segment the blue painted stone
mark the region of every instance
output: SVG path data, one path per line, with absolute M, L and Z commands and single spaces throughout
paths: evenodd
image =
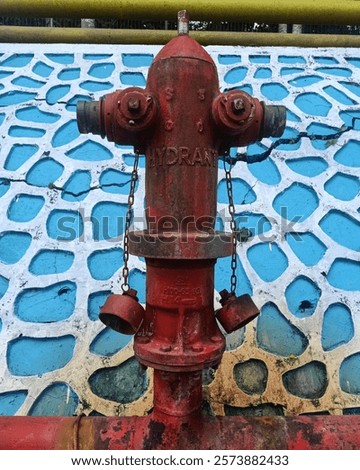
M 250 62 L 253 63 L 259 64 L 270 63 L 270 55 L 258 54 L 260 55 L 250 55 L 249 58 Z
M 272 228 L 271 224 L 267 218 L 263 214 L 259 214 L 248 212 L 242 212 L 235 215 L 236 225 L 239 229 L 244 228 L 248 229 L 251 233 L 251 237 L 260 235 L 268 231 Z
M 125 54 L 121 54 L 123 64 L 127 67 L 148 67 L 150 66 L 152 62 L 154 57 L 153 54 L 129 54 L 123 53 Z
M 20 126 L 11 126 L 8 131 L 9 135 L 9 136 L 16 137 L 38 138 L 43 136 L 46 132 L 44 129 L 35 128 Z
M 316 62 L 322 64 L 337 64 L 339 63 L 338 60 L 333 57 L 323 57 L 319 56 L 317 57 L 313 57 L 315 61 Z
M 70 85 L 56 85 L 49 89 L 46 95 L 46 102 L 50 105 L 52 105 L 58 103 L 70 90 Z
M 13 84 L 17 86 L 28 88 L 41 88 L 46 82 L 38 80 L 33 79 L 25 76 L 20 76 L 11 81 Z
M 37 196 L 26 194 L 17 194 L 11 202 L 8 209 L 7 215 L 10 220 L 17 222 L 27 222 L 33 220 L 37 216 L 44 204 L 45 200 L 42 196 Z
M 233 68 L 226 73 L 224 77 L 224 81 L 229 84 L 234 84 L 243 81 L 246 76 L 248 71 L 248 67 L 240 67 L 242 66 Z
M 225 288 L 229 288 L 229 280 L 231 271 L 230 258 L 219 258 L 216 263 L 215 268 L 215 289 L 219 292 Z M 237 287 L 237 295 L 248 294 L 252 296 L 253 292 L 252 286 L 240 260 L 237 255 L 237 269 L 236 273 L 238 278 Z
M 79 398 L 69 385 L 61 382 L 57 382 L 45 388 L 35 401 L 28 413 L 29 416 L 71 416 L 75 415 L 76 409 L 79 403 Z
M 301 222 L 307 219 L 315 210 L 319 204 L 318 196 L 312 187 L 296 182 L 287 188 L 277 196 L 275 198 L 272 205 L 276 212 L 284 218 L 293 222 Z
M 63 64 L 72 64 L 74 61 L 74 54 L 69 54 L 63 53 L 65 54 L 53 53 L 52 53 L 45 54 L 45 56 L 52 61 L 56 63 Z
M 59 147 L 67 144 L 74 140 L 80 136 L 80 132 L 79 132 L 76 119 L 67 122 L 58 129 L 54 134 L 52 141 L 52 147 Z
M 45 249 L 38 252 L 33 258 L 30 263 L 29 270 L 32 274 L 36 275 L 40 275 L 57 274 L 62 273 L 68 270 L 72 265 L 74 260 L 75 254 L 69 251 Z
M 334 156 L 334 160 L 338 163 L 351 167 L 360 167 L 360 160 L 359 156 L 360 152 L 360 142 L 355 140 L 350 140 L 342 146 L 341 149 L 336 152 Z
M 272 71 L 270 68 L 262 67 L 255 71 L 254 78 L 259 79 L 264 79 L 271 78 L 272 76 Z
M 360 368 L 360 353 L 356 353 L 352 355 L 345 358 L 340 367 L 339 373 L 340 381 L 340 386 L 343 391 L 350 394 L 360 394 L 360 376 L 359 372 Z
M 9 279 L 6 278 L 0 275 L 0 299 L 4 296 L 7 291 L 9 283 Z M 0 321 L 0 332 L 1 330 L 1 319 Z
M 122 158 L 125 164 L 133 168 L 134 160 L 134 154 L 130 153 L 128 153 L 122 155 Z M 141 155 L 139 156 L 138 167 L 141 168 L 145 168 L 146 164 L 146 160 L 145 155 Z
M 113 154 L 103 145 L 89 140 L 73 148 L 66 152 L 66 155 L 70 158 L 77 160 L 88 161 L 95 161 L 108 160 L 113 158 Z
M 49 237 L 56 240 L 61 241 L 71 241 L 76 239 L 82 236 L 84 229 L 84 224 L 82 216 L 79 211 L 69 210 L 56 210 L 51 211 L 48 217 L 46 224 L 47 232 Z
M 97 64 L 93 64 L 90 68 L 88 74 L 93 77 L 102 79 L 110 77 L 113 72 L 115 69 L 115 65 L 112 63 L 99 63 Z
M 268 375 L 268 370 L 265 363 L 263 361 L 255 359 L 250 359 L 250 360 L 236 364 L 233 370 L 233 376 L 236 383 L 239 388 L 244 392 L 249 395 L 260 394 L 264 393 L 267 385 Z
M 89 319 L 93 321 L 95 321 L 99 319 L 100 308 L 104 305 L 106 300 L 111 293 L 111 291 L 98 291 L 90 294 L 88 298 L 88 306 L 87 310 Z
M 74 312 L 76 297 L 76 284 L 69 281 L 63 281 L 43 288 L 30 288 L 22 290 L 18 295 L 15 301 L 15 305 L 14 309 L 15 315 L 23 321 L 38 323 L 50 323 L 64 320 L 70 317 Z
M 324 184 L 324 189 L 331 195 L 340 200 L 349 201 L 355 198 L 360 192 L 360 181 L 359 177 L 345 174 L 338 172 Z
M 11 184 L 9 180 L 5 178 L 0 178 L 0 197 L 4 196 L 6 194 L 9 189 Z
M 323 77 L 321 77 L 314 75 L 307 75 L 303 76 L 299 76 L 289 81 L 289 84 L 293 86 L 300 87 L 305 87 L 319 82 L 323 80 Z
M 301 122 L 301 118 L 299 117 L 293 112 L 288 109 L 286 111 L 286 117 L 287 121 L 297 122 Z
M 144 76 L 142 73 L 136 72 L 121 72 L 120 75 L 120 80 L 123 85 L 136 86 L 143 87 L 146 85 L 146 81 Z
M 15 67 L 24 67 L 30 63 L 34 56 L 34 54 L 21 54 L 15 53 L 6 59 L 0 62 L 0 66 Z
M 11 148 L 9 153 L 5 161 L 4 168 L 10 171 L 15 171 L 18 169 L 27 161 L 37 152 L 39 148 L 37 145 L 25 144 L 14 144 Z
M 64 69 L 58 73 L 58 78 L 61 80 L 74 80 L 79 78 L 80 76 L 80 68 L 71 68 L 69 69 Z
M 339 83 L 349 90 L 349 91 L 358 96 L 360 96 L 360 85 L 356 82 L 348 82 L 340 81 Z
M 31 235 L 27 233 L 14 231 L 8 231 L 0 233 L 0 262 L 7 264 L 15 264 L 23 257 L 30 246 L 32 239 Z
M 33 66 L 32 71 L 38 75 L 45 78 L 49 76 L 52 72 L 55 69 L 42 61 L 39 61 Z
M 289 95 L 289 91 L 281 84 L 272 82 L 274 83 L 267 83 L 262 85 L 261 88 L 261 93 L 268 99 L 274 101 L 280 101 L 282 100 Z
M 51 113 L 40 110 L 38 106 L 30 106 L 21 108 L 16 111 L 16 117 L 21 120 L 32 122 L 42 123 L 49 124 L 57 122 L 60 118 L 60 114 Z
M 105 356 L 111 356 L 115 354 L 122 349 L 132 340 L 132 336 L 118 333 L 110 328 L 105 328 L 98 334 L 92 342 L 90 346 L 90 352 L 96 355 Z
M 70 177 L 64 185 L 61 194 L 62 199 L 73 202 L 77 201 L 81 201 L 86 198 L 89 193 L 91 189 L 91 175 L 90 171 L 80 170 L 76 170 Z
M 358 58 L 351 58 L 345 57 L 345 60 L 352 65 L 358 68 L 360 68 L 360 59 Z
M 284 143 L 278 146 L 277 147 L 278 150 L 293 151 L 299 149 L 301 145 L 301 139 L 298 140 L 293 143 Z M 281 139 L 295 139 L 299 136 L 299 132 L 295 129 L 291 127 L 286 127 Z M 274 141 L 278 140 L 277 138 L 271 140 L 275 140 Z
M 360 413 L 360 407 L 354 407 L 352 408 L 347 408 L 343 410 L 343 415 L 359 415 Z
M 346 94 L 339 90 L 335 87 L 331 86 L 324 87 L 324 91 L 330 96 L 336 100 L 341 104 L 343 104 L 347 106 L 352 106 L 350 105 L 356 104 L 356 101 L 347 96 Z
M 245 181 L 239 178 L 233 178 L 233 184 L 234 204 L 250 204 L 256 200 L 256 195 L 250 185 Z M 228 198 L 225 179 L 222 179 L 218 185 L 218 202 L 228 204 Z
M 288 357 L 292 355 L 299 356 L 305 351 L 308 346 L 308 341 L 304 334 L 296 327 L 282 314 L 274 303 L 269 302 L 262 307 L 260 315 L 257 321 L 256 338 L 258 346 L 262 349 L 273 354 L 285 357 Z
M 309 136 L 311 136 L 310 142 L 313 147 L 318 150 L 325 150 L 332 145 L 336 145 L 337 141 L 330 138 L 331 135 L 333 135 L 339 131 L 339 128 L 332 127 L 321 123 L 313 122 L 308 126 L 306 130 Z M 328 136 L 328 140 L 322 140 L 321 138 L 317 139 L 316 136 Z
M 27 390 L 16 390 L 18 391 L 6 392 L 0 394 L 0 416 L 13 416 L 23 404 L 28 394 Z
M 241 56 L 237 55 L 219 54 L 218 56 L 218 60 L 219 64 L 228 65 L 237 63 L 241 62 Z
M 306 64 L 306 60 L 301 56 L 287 56 L 283 55 L 278 57 L 278 61 L 281 63 L 292 64 Z
M 1 71 L 0 69 L 0 79 L 3 79 L 8 77 L 14 74 L 14 72 L 12 71 Z
M 101 173 L 99 180 L 101 188 L 104 192 L 115 194 L 128 194 L 130 186 L 131 174 L 111 169 L 107 169 Z
M 294 103 L 302 112 L 309 115 L 326 117 L 328 114 L 332 106 L 330 102 L 320 95 L 316 93 L 310 92 L 308 93 L 304 93 L 299 95 L 295 98 Z
M 276 185 L 280 183 L 281 179 L 281 175 L 277 167 L 272 158 L 267 158 L 267 159 L 262 161 L 262 162 L 250 164 L 248 166 L 249 171 L 260 181 L 266 184 L 271 185 Z
M 283 76 L 291 75 L 299 73 L 304 72 L 304 70 L 303 68 L 293 67 L 282 67 L 280 70 L 280 75 Z
M 349 77 L 352 75 L 352 71 L 349 69 L 341 67 L 321 67 L 316 69 L 316 71 L 324 74 L 329 75 L 344 77 Z
M 228 351 L 232 351 L 236 349 L 242 345 L 245 339 L 245 335 L 246 327 L 244 327 L 240 329 L 233 332 L 229 334 L 222 330 L 223 335 L 224 333 L 225 339 L 225 345 L 226 343 L 225 350 Z
M 90 80 L 86 80 L 88 81 L 83 82 L 80 84 L 80 88 L 84 89 L 90 92 L 94 92 L 111 89 L 114 85 L 110 82 L 101 82 Z
M 0 95 L 0 107 L 5 106 L 14 105 L 26 102 L 34 99 L 37 95 L 37 93 L 26 92 L 22 91 L 9 91 Z
M 224 92 L 226 92 L 230 90 L 241 90 L 251 95 L 253 94 L 253 89 L 251 85 L 247 84 L 243 85 L 237 86 L 234 87 L 224 88 Z
M 55 182 L 62 174 L 64 169 L 63 165 L 51 158 L 46 157 L 41 159 L 34 164 L 27 173 L 26 178 L 26 182 L 31 185 L 42 187 L 47 187 Z
M 93 230 L 93 237 L 95 241 L 104 240 L 110 240 L 118 238 L 124 231 L 126 215 L 128 207 L 127 205 L 113 202 L 105 202 L 98 202 L 94 207 L 91 214 L 91 219 Z
M 295 254 L 305 266 L 315 266 L 323 257 L 327 249 L 327 247 L 313 234 L 309 232 L 302 233 L 290 232 L 285 235 L 285 238 L 291 248 Z
M 11 341 L 8 343 L 7 358 L 7 364 L 11 373 L 16 376 L 30 376 L 43 374 L 63 367 L 72 359 L 75 345 L 75 338 L 71 335 L 64 335 L 66 336 L 41 338 L 21 337 Z
M 322 344 L 324 351 L 330 351 L 340 346 L 340 345 L 348 343 L 354 336 L 354 326 L 350 309 L 346 305 L 339 303 L 331 304 L 324 313 L 321 338 Z
M 295 172 L 304 176 L 311 177 L 315 177 L 324 172 L 328 167 L 328 163 L 323 159 L 319 157 L 301 157 L 303 158 L 287 159 L 285 162 L 290 169 Z
M 120 403 L 130 403 L 140 398 L 146 391 L 148 383 L 147 374 L 135 358 L 130 358 L 119 366 L 97 370 L 89 379 L 89 384 L 92 392 L 104 399 Z
M 351 127 L 355 130 L 360 130 L 360 111 L 351 111 L 347 110 L 345 111 L 340 111 L 339 114 L 340 118 L 344 121 L 345 125 Z
M 329 271 L 327 275 L 327 279 L 330 284 L 334 287 L 348 291 L 360 291 L 360 262 L 352 259 L 336 258 L 331 266 Z
M 0 126 L 1 126 L 5 119 L 6 115 L 7 114 L 1 113 L 0 116 Z
M 333 240 L 340 245 L 355 251 L 360 251 L 360 222 L 349 215 L 340 211 L 334 209 L 329 211 L 320 221 L 319 224 L 320 228 Z
M 291 313 L 298 318 L 305 318 L 311 316 L 315 311 L 321 295 L 321 289 L 310 279 L 304 276 L 298 276 L 289 284 L 285 291 L 285 296 L 288 307 Z
M 318 361 L 313 361 L 298 368 L 289 371 L 283 374 L 283 383 L 287 391 L 293 395 L 306 399 L 319 399 L 325 394 L 328 384 L 328 378 L 325 364 Z
M 280 277 L 284 272 L 288 266 L 288 261 L 286 256 L 276 243 L 259 243 L 249 248 L 247 252 L 247 257 L 251 265 L 261 279 L 266 282 L 271 282 Z
M 145 303 L 146 301 L 146 276 L 145 272 L 141 271 L 138 269 L 134 269 L 130 271 L 129 278 L 129 285 L 134 289 L 137 291 L 137 296 L 139 300 L 140 303 Z
M 122 262 L 123 250 L 120 248 L 113 248 L 111 249 L 94 251 L 88 258 L 88 268 L 93 278 L 97 280 L 107 280 L 111 278 L 115 273 L 122 265 L 123 261 Z

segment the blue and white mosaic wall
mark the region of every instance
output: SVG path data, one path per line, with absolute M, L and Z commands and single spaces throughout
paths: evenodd
M 132 356 L 131 338 L 108 330 L 98 321 L 98 309 L 109 292 L 120 292 L 123 224 L 133 158 L 133 148 L 112 145 L 98 137 L 79 135 L 74 114 L 77 100 L 89 100 L 125 86 L 145 86 L 148 68 L 159 46 L 1 45 L 0 55 L 0 415 L 142 414 L 151 408 L 152 374 L 142 370 Z M 352 49 L 319 49 L 211 47 L 207 48 L 218 67 L 222 89 L 240 88 L 267 102 L 285 105 L 289 111 L 285 140 L 276 145 L 271 138 L 245 149 L 232 149 L 253 157 L 274 145 L 270 158 L 259 164 L 238 163 L 233 172 L 238 226 L 248 229 L 248 239 L 239 245 L 238 294 L 250 293 L 262 311 L 258 321 L 227 337 L 227 348 L 221 369 L 204 373 L 205 397 L 216 414 L 295 414 L 321 412 L 340 414 L 360 413 L 360 258 L 360 133 L 360 52 Z M 144 303 L 145 264 L 142 259 L 130 257 L 130 281 Z M 218 227 L 229 229 L 224 171 L 219 164 Z M 219 290 L 229 287 L 230 259 L 220 259 L 216 271 L 216 302 Z M 136 191 L 135 216 L 141 219 L 144 194 L 144 157 L 140 159 L 140 179 Z

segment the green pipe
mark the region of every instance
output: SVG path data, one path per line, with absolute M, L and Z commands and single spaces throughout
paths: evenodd
M 176 35 L 176 31 L 152 30 L 99 29 L 31 27 L 0 26 L 0 43 L 64 43 L 87 44 L 156 44 L 163 45 Z M 225 32 L 198 31 L 189 34 L 202 45 L 229 45 L 252 46 L 272 46 L 317 47 L 360 47 L 360 35 L 338 35 L 304 34 L 260 33 Z
M 191 20 L 250 22 L 264 22 L 270 24 L 286 23 L 291 24 L 331 24 L 360 25 L 360 0 L 354 0 L 221 0 L 184 0 L 180 2 L 176 0 L 100 0 L 93 1 L 81 0 L 0 0 L 0 16 L 9 17 L 40 17 L 103 18 L 158 20 L 176 20 L 179 8 L 188 10 Z

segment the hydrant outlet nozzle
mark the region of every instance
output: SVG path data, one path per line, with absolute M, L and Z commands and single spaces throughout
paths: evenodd
M 286 124 L 286 107 L 279 105 L 267 105 L 262 102 L 263 110 L 264 111 L 263 118 L 263 123 L 260 138 L 271 137 L 279 137 L 283 134 Z
M 105 135 L 101 122 L 101 100 L 99 101 L 79 101 L 77 104 L 76 113 L 79 132 L 85 134 L 91 133 L 97 135 L 101 135 L 104 139 Z

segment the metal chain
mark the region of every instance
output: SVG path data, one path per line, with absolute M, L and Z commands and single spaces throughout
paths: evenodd
M 231 171 L 233 166 L 230 162 L 228 167 L 226 160 L 224 157 L 223 162 L 226 179 L 226 184 L 229 203 L 228 207 L 230 216 L 230 224 L 232 239 L 232 246 L 231 269 L 232 273 L 230 279 L 231 289 L 231 293 L 235 294 L 237 282 L 237 277 L 236 273 L 237 269 L 237 250 L 236 252 L 237 244 L 237 230 L 235 218 L 235 207 L 233 199 L 233 191 Z
M 130 287 L 128 283 L 129 269 L 128 270 L 129 250 L 129 231 L 133 215 L 134 194 L 135 192 L 136 183 L 138 179 L 138 171 L 139 151 L 135 149 L 135 155 L 133 169 L 131 175 L 130 185 L 130 189 L 128 197 L 128 205 L 125 222 L 124 238 L 123 257 L 123 262 L 122 277 L 123 281 L 121 285 L 122 292 L 128 291 Z

